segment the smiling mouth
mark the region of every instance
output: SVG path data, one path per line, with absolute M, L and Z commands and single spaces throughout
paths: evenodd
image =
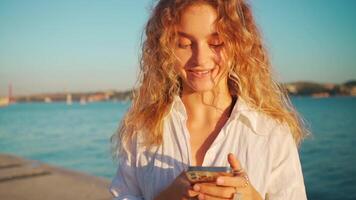
M 187 72 L 188 74 L 197 78 L 201 78 L 210 77 L 210 75 L 213 70 L 214 69 L 211 69 L 207 70 L 187 70 Z

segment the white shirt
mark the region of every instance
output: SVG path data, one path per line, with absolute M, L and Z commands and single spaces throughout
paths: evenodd
M 228 153 L 232 152 L 237 158 L 248 175 L 250 182 L 264 199 L 275 200 L 302 200 L 306 199 L 306 195 L 302 172 L 297 148 L 292 136 L 288 127 L 278 123 L 274 120 L 266 115 L 258 112 L 247 106 L 241 98 L 238 98 L 230 117 L 219 133 L 216 138 L 207 151 L 203 161 L 203 166 L 229 166 L 227 159 Z M 163 139 L 163 144 L 150 150 L 145 149 L 136 145 L 136 148 L 131 149 L 132 154 L 132 158 L 120 157 L 117 173 L 112 182 L 110 188 L 115 200 L 151 200 L 161 191 L 167 187 L 182 171 L 187 169 L 190 164 L 192 159 L 190 143 L 190 136 L 186 125 L 187 117 L 186 111 L 183 103 L 179 97 L 175 97 L 170 112 L 164 120 Z M 136 142 L 138 145 L 140 139 Z

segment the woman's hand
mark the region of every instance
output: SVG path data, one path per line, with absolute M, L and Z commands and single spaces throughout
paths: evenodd
M 259 194 L 251 184 L 250 184 L 246 173 L 242 171 L 241 165 L 231 152 L 228 156 L 228 161 L 231 167 L 234 171 L 238 171 L 242 172 L 233 177 L 227 176 L 222 176 L 218 177 L 216 183 L 200 183 L 193 186 L 193 190 L 200 193 L 198 197 L 199 200 L 222 200 L 231 199 L 236 200 L 240 199 L 247 200 L 263 200 Z
M 199 192 L 194 191 L 191 185 L 191 184 L 187 178 L 184 171 L 173 181 L 173 183 L 155 197 L 155 200 L 168 200 L 166 199 L 173 200 L 188 200 L 198 196 Z

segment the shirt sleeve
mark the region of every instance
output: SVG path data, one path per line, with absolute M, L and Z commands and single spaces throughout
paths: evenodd
M 129 156 L 126 156 L 122 155 L 121 157 L 120 155 L 118 167 L 116 175 L 112 181 L 110 187 L 110 191 L 114 197 L 113 200 L 145 200 L 142 196 L 141 190 L 140 190 L 136 174 L 136 170 L 135 161 L 134 159 L 129 159 Z
M 291 133 L 290 133 L 289 129 L 283 129 L 278 130 L 271 142 L 272 142 L 270 148 L 272 155 L 272 167 L 268 186 L 267 191 L 266 200 L 305 200 L 307 199 L 306 195 L 305 188 L 301 166 L 299 158 L 298 150 Z

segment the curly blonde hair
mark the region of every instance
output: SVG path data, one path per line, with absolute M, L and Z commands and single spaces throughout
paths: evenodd
M 143 43 L 140 67 L 140 76 L 138 89 L 134 93 L 131 106 L 122 121 L 117 133 L 112 136 L 113 149 L 115 153 L 126 152 L 133 137 L 137 136 L 137 132 L 143 132 L 144 146 L 158 145 L 162 143 L 163 119 L 168 113 L 174 96 L 181 93 L 181 81 L 174 69 L 177 60 L 172 49 L 177 37 L 176 25 L 179 23 L 182 12 L 189 6 L 196 4 L 208 4 L 217 10 L 216 29 L 223 42 L 225 50 L 229 59 L 228 84 L 231 95 L 237 95 L 244 99 L 250 106 L 280 122 L 288 125 L 293 135 L 295 141 L 298 145 L 308 132 L 298 114 L 292 105 L 285 90 L 272 79 L 271 65 L 266 51 L 263 46 L 261 36 L 254 20 L 250 6 L 243 0 L 160 0 L 154 8 L 145 28 L 145 38 Z

